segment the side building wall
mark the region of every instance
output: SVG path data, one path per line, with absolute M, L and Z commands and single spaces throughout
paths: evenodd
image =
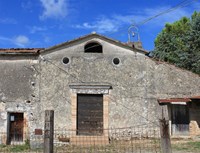
M 8 114 L 21 113 L 24 119 L 22 127 L 24 134 L 30 131 L 34 123 L 35 118 L 34 117 L 33 110 L 39 106 L 39 94 L 38 87 L 37 78 L 39 74 L 38 67 L 38 63 L 37 56 L 10 55 L 6 55 L 2 56 L 0 54 L 0 111 L 0 126 L 1 136 L 6 137 L 10 137 L 7 135 L 10 131 L 10 127 L 11 121 L 15 121 L 14 116 L 12 120 L 10 115 Z M 0 141 L 5 141 L 4 139 Z

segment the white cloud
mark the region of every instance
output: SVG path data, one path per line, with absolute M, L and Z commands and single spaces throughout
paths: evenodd
M 129 25 L 133 24 L 137 20 L 141 20 L 146 18 L 144 16 L 130 15 L 124 15 L 126 16 L 120 15 L 113 15 L 113 16 L 109 18 L 107 17 L 101 17 L 99 18 L 95 21 L 91 23 L 87 22 L 84 23 L 80 25 L 81 24 L 73 26 L 76 28 L 83 29 L 87 29 L 94 30 L 100 33 L 113 32 L 117 32 L 122 26 L 126 25 L 127 31 L 129 26 Z
M 23 47 L 27 45 L 27 43 L 28 45 L 30 41 L 29 38 L 23 35 L 18 35 L 20 36 L 15 37 L 13 40 L 15 44 L 21 47 Z
M 3 41 L 11 42 L 13 40 L 11 39 L 6 37 L 0 36 L 1 43 Z
M 32 26 L 34 27 L 29 27 L 30 31 L 30 33 L 34 33 L 44 31 L 48 30 L 47 29 L 46 27 Z
M 118 24 L 120 23 L 114 21 L 113 19 L 106 18 L 102 18 L 97 21 L 92 23 L 90 23 L 86 22 L 81 25 L 76 25 L 76 28 L 90 29 L 92 29 L 90 30 L 95 29 L 97 32 L 102 33 L 113 31 L 117 31 L 119 26 Z
M 19 47 L 24 47 L 30 43 L 30 42 L 29 38 L 23 35 L 18 35 L 20 36 L 17 36 L 13 38 L 11 38 L 0 36 L 0 40 L 2 41 L 0 41 L 2 44 L 6 43 L 14 45 L 17 45 Z
M 113 32 L 119 31 L 118 30 L 118 29 L 120 26 L 122 24 L 115 19 L 111 18 L 102 17 L 100 18 L 96 21 L 91 23 L 86 22 L 81 25 L 76 25 L 73 27 L 81 29 L 87 29 L 94 30 L 100 33 Z
M 121 28 L 127 28 L 133 24 L 138 25 L 144 24 L 150 28 L 153 28 L 162 27 L 168 22 L 173 22 L 180 19 L 181 17 L 186 16 L 191 16 L 191 15 L 195 9 L 196 5 L 196 2 L 195 5 L 191 6 L 189 10 L 187 7 L 185 7 L 174 10 L 170 12 L 164 13 L 159 16 L 155 16 L 160 13 L 165 11 L 171 8 L 171 6 L 167 6 L 150 8 L 145 8 L 142 10 L 135 11 L 132 13 L 128 15 L 116 14 L 109 17 L 97 18 L 98 19 L 92 22 L 87 22 L 73 26 L 76 28 L 83 29 L 87 29 L 96 31 L 100 33 L 112 32 L 116 32 Z
M 47 43 L 51 42 L 51 38 L 47 36 L 44 36 L 44 42 Z
M 34 4 L 31 2 L 33 1 L 27 0 L 23 2 L 22 1 L 21 6 L 22 8 L 28 10 L 30 10 Z
M 162 13 L 163 12 L 164 12 L 170 8 L 169 6 L 167 7 L 151 8 L 150 8 L 144 10 L 144 14 L 139 15 L 145 17 L 145 20 L 141 20 L 141 21 L 137 23 L 141 24 L 141 23 L 143 24 L 148 23 L 149 25 L 153 25 L 154 27 L 166 25 L 164 24 L 168 22 L 173 22 L 180 19 L 181 17 L 186 16 L 191 16 L 192 12 L 193 11 L 188 10 L 185 8 L 181 8 L 170 12 Z M 148 22 L 145 22 L 146 21 Z
M 61 18 L 66 17 L 67 13 L 67 0 L 40 0 L 41 4 L 42 2 L 43 9 L 44 7 L 43 13 L 40 17 L 40 19 L 53 18 L 59 18 L 57 19 Z
M 17 24 L 17 21 L 15 19 L 9 18 L 1 18 L 0 21 L 1 24 Z

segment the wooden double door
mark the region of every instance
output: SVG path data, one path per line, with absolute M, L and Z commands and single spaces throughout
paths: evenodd
M 77 97 L 77 135 L 102 135 L 103 133 L 103 95 L 101 94 L 78 94 Z
M 18 141 L 22 142 L 23 141 L 24 127 L 24 114 L 22 113 L 8 113 L 8 124 L 7 128 L 8 126 L 7 133 L 7 144 L 11 144 L 10 143 L 15 141 L 16 143 L 16 141 L 20 142 Z
M 189 133 L 189 109 L 187 105 L 172 105 L 172 113 L 171 111 L 172 119 L 172 135 L 188 135 Z

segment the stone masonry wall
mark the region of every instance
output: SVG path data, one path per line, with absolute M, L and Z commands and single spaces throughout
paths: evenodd
M 25 126 L 29 127 L 32 126 L 33 118 L 33 109 L 36 109 L 39 100 L 38 96 L 39 92 L 38 93 L 37 79 L 38 73 L 36 70 L 38 66 L 38 62 L 36 57 L 34 56 L 16 56 L 10 55 L 12 56 L 0 56 L 0 131 L 3 132 L 7 132 L 7 115 L 10 111 L 10 113 L 15 112 L 20 112 L 24 113 L 24 118 L 26 122 Z M 25 129 L 27 129 L 28 130 L 29 129 L 25 127 Z
M 187 71 L 175 67 L 175 66 L 164 63 L 159 63 L 134 50 L 127 49 L 110 42 L 97 38 L 86 38 L 69 45 L 64 45 L 60 47 L 51 49 L 41 53 L 37 61 L 36 57 L 0 57 L 0 130 L 5 131 L 7 123 L 7 112 L 24 112 L 30 131 L 34 131 L 34 129 L 44 129 L 44 111 L 48 109 L 53 109 L 55 116 L 55 129 L 68 129 L 72 128 L 72 98 L 73 90 L 69 86 L 73 84 L 108 84 L 112 87 L 106 97 L 108 104 L 108 127 L 112 128 L 129 127 L 144 124 L 158 126 L 158 120 L 160 117 L 160 107 L 157 101 L 158 98 L 186 97 L 195 95 L 199 95 L 200 87 L 200 80 L 199 76 Z M 100 43 L 103 47 L 103 53 L 84 53 L 84 45 L 91 41 L 95 41 Z M 69 63 L 65 65 L 62 61 L 64 57 L 69 57 Z M 120 62 L 117 66 L 113 62 L 113 58 L 119 58 Z
M 40 110 L 42 115 L 45 109 L 55 109 L 55 128 L 64 128 L 68 129 L 71 128 L 71 103 L 72 101 L 70 97 L 72 90 L 69 86 L 74 83 L 105 83 L 109 84 L 113 87 L 109 92 L 109 117 L 108 115 L 109 128 L 120 127 L 126 127 L 144 124 L 151 124 L 158 125 L 158 119 L 160 116 L 160 107 L 157 101 L 158 98 L 163 98 L 184 97 L 199 94 L 200 88 L 196 83 L 200 83 L 199 76 L 187 71 L 175 67 L 175 66 L 164 63 L 158 63 L 142 54 L 126 49 L 120 47 L 102 40 L 94 38 L 93 41 L 97 41 L 103 45 L 103 54 L 93 53 L 84 53 L 84 45 L 88 43 L 90 40 L 84 40 L 69 46 L 64 46 L 41 54 L 40 61 L 41 72 L 40 85 L 41 105 Z M 116 57 L 120 59 L 120 65 L 114 65 L 112 61 Z M 69 64 L 63 64 L 61 60 L 65 57 L 69 57 Z M 40 126 L 43 127 L 42 122 L 40 122 Z

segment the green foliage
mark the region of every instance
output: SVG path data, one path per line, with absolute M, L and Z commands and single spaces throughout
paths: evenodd
M 184 17 L 177 21 L 171 24 L 167 23 L 164 28 L 157 37 L 155 41 L 155 48 L 153 52 L 153 57 L 157 58 L 160 60 L 166 61 L 174 64 L 178 66 L 192 71 L 198 74 L 200 74 L 200 12 L 194 12 L 191 18 Z
M 9 149 L 11 152 L 22 152 L 27 150 L 30 148 L 26 145 L 16 145 L 12 147 Z
M 9 147 L 9 151 L 14 152 L 21 152 L 26 151 L 30 149 L 30 142 L 28 139 L 24 142 L 26 143 L 22 145 L 15 145 L 10 148 Z
M 2 148 L 6 148 L 6 145 L 4 144 L 0 144 L 0 150 Z
M 172 148 L 174 151 L 179 150 L 177 151 L 188 152 L 200 152 L 200 142 L 194 141 L 190 141 L 188 142 L 173 144 L 172 143 Z

